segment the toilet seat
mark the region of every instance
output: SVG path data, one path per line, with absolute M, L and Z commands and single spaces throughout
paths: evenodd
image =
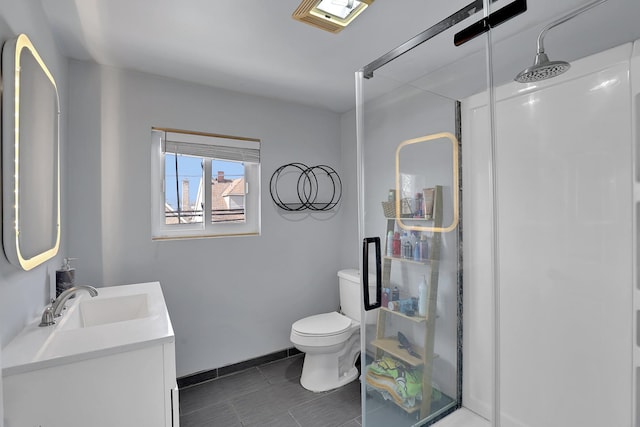
M 296 346 L 304 346 L 317 348 L 326 347 L 326 351 L 330 351 L 331 347 L 345 343 L 356 330 L 359 331 L 359 323 L 337 312 L 332 312 L 312 316 L 298 320 L 292 325 L 290 339 Z
M 292 325 L 292 329 L 298 336 L 313 337 L 319 337 L 340 335 L 348 330 L 352 325 L 352 320 L 349 318 L 337 312 L 331 312 L 310 316 L 297 321 Z

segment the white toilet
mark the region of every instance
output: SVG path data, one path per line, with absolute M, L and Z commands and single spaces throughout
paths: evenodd
M 292 326 L 290 339 L 296 348 L 305 353 L 305 357 L 300 382 L 305 389 L 316 392 L 321 392 L 337 388 L 350 382 L 358 377 L 358 372 L 355 363 L 360 352 L 360 319 L 362 300 L 360 273 L 357 269 L 346 269 L 338 272 L 340 296 L 341 313 L 333 312 L 315 315 L 298 320 Z M 371 301 L 375 300 L 375 276 L 370 275 L 369 284 Z M 375 324 L 375 311 L 369 311 L 365 320 L 367 324 Z

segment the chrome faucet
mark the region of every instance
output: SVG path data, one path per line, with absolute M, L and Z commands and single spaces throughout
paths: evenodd
M 53 310 L 51 306 L 47 306 L 43 312 L 40 324 L 37 326 L 42 327 L 50 326 L 55 324 L 55 320 L 53 314 Z
M 84 289 L 84 290 L 88 291 L 91 296 L 94 297 L 98 295 L 98 291 L 94 287 L 87 285 L 77 285 L 66 290 L 59 295 L 57 299 L 53 302 L 51 307 L 53 314 L 54 318 L 60 316 L 63 309 L 67 300 L 75 295 L 79 291 Z
M 98 296 L 98 292 L 94 287 L 86 285 L 79 285 L 70 288 L 61 293 L 58 298 L 52 301 L 51 305 L 46 307 L 42 315 L 41 321 L 39 325 L 41 327 L 50 326 L 55 324 L 55 317 L 59 317 L 68 299 L 75 295 L 79 290 L 87 290 L 92 297 Z

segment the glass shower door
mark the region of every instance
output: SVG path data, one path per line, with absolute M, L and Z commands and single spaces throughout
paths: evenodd
M 428 34 L 429 40 L 384 65 L 375 65 L 374 71 L 366 67 L 356 75 L 359 199 L 359 233 L 362 243 L 362 272 L 366 314 L 363 318 L 362 335 L 362 369 L 363 425 L 369 427 L 426 425 L 459 408 L 462 400 L 462 315 L 461 222 L 460 147 L 465 135 L 461 135 L 460 99 L 473 94 L 487 91 L 487 36 L 480 36 L 456 48 L 457 33 L 485 16 L 481 6 L 475 2 L 461 15 L 453 4 L 447 22 L 460 21 L 442 32 Z M 368 292 L 367 278 L 376 273 L 376 293 Z

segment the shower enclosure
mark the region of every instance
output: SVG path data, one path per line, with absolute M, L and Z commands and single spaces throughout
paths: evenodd
M 640 3 L 632 0 L 519 1 L 489 0 L 472 2 L 439 2 L 427 30 L 356 72 L 360 269 L 376 276 L 377 293 L 370 294 L 364 282 L 364 310 L 377 312 L 377 324 L 362 326 L 362 426 L 417 426 L 448 422 L 450 414 L 478 425 L 542 427 L 591 426 L 640 427 L 638 396 L 640 365 L 640 287 L 637 276 L 637 209 L 640 193 L 637 155 L 640 89 Z

